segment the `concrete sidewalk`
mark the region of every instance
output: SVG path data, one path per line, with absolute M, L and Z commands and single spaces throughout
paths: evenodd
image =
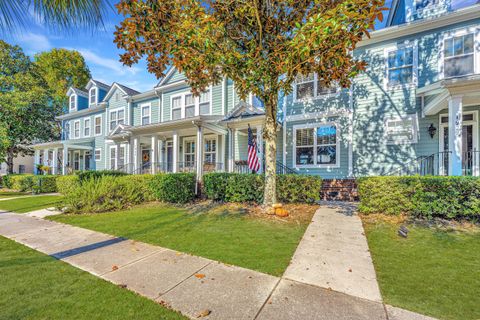
M 5 212 L 0 214 L 0 234 L 98 276 L 172 308 L 193 319 L 200 317 L 204 319 L 356 319 L 362 320 L 389 319 L 401 320 L 412 319 L 409 314 L 393 309 L 396 317 L 387 318 L 388 309 L 380 302 L 363 299 L 320 287 L 289 279 L 280 278 L 235 266 L 231 266 L 200 257 L 185 254 L 168 249 L 67 225 L 23 215 Z

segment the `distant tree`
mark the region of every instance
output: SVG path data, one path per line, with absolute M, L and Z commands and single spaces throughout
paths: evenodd
M 264 102 L 266 113 L 264 136 L 266 145 L 265 155 L 266 159 L 264 205 L 270 205 L 276 201 L 276 140 L 278 98 L 281 92 L 291 93 L 293 83 L 298 75 L 306 75 L 316 72 L 327 86 L 334 82 L 348 88 L 352 78 L 365 68 L 365 63 L 354 59 L 352 53 L 357 44 L 374 26 L 375 21 L 382 18 L 384 0 L 186 0 L 148 0 L 142 1 L 122 0 L 116 7 L 125 17 L 115 33 L 115 43 L 126 52 L 120 56 L 123 63 L 131 65 L 146 57 L 149 71 L 155 73 L 157 77 L 162 77 L 167 66 L 172 65 L 185 74 L 196 95 L 209 85 L 219 83 L 224 76 L 232 79 L 239 96 L 245 99 L 251 92 Z
M 13 173 L 13 159 L 19 154 L 31 154 L 31 150 L 27 146 L 37 141 L 43 141 L 51 139 L 55 124 L 53 108 L 49 103 L 48 87 L 35 64 L 25 55 L 20 47 L 10 45 L 0 39 L 0 129 L 0 163 L 6 161 L 9 173 Z
M 0 34 L 14 31 L 20 27 L 24 27 L 29 17 L 32 17 L 28 13 L 33 6 L 33 14 L 45 24 L 52 27 L 64 29 L 71 28 L 95 27 L 103 24 L 103 19 L 110 5 L 107 0 L 0 0 Z
M 68 98 L 66 95 L 68 88 L 73 87 L 81 88 L 85 86 L 91 77 L 90 71 L 83 57 L 78 51 L 62 49 L 53 49 L 50 51 L 36 54 L 34 58 L 34 63 L 38 66 L 38 70 L 48 85 L 49 91 L 55 111 L 57 115 L 61 113 L 67 104 Z

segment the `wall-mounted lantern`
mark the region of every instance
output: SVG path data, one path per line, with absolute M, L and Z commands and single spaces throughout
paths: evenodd
M 436 129 L 433 123 L 431 123 L 428 129 L 428 132 L 431 138 L 433 139 L 436 133 L 437 129 L 437 127 Z

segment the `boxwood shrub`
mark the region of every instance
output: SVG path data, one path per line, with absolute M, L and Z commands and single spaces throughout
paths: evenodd
M 154 176 L 150 182 L 150 189 L 155 199 L 162 202 L 179 203 L 186 203 L 192 201 L 195 197 L 196 176 L 192 173 L 168 173 L 166 174 L 158 174 Z
M 260 203 L 263 199 L 264 175 L 225 173 L 209 173 L 204 176 L 204 194 L 210 199 L 218 201 L 237 202 L 255 202 Z M 311 203 L 320 199 L 320 193 L 322 184 L 322 180 L 319 176 L 299 175 L 295 175 L 277 175 L 277 201 L 287 203 Z
M 423 176 L 408 176 L 406 177 L 374 177 L 362 178 L 358 181 L 360 201 L 359 211 L 363 213 L 379 213 L 395 215 L 404 214 L 427 218 L 437 217 L 450 219 L 455 218 L 480 218 L 480 178 L 474 177 L 445 177 Z
M 80 171 L 76 173 L 81 181 L 87 180 L 92 178 L 96 179 L 105 176 L 123 176 L 127 175 L 127 173 L 119 171 L 113 170 L 97 170 L 99 171 L 93 170 L 90 170 L 86 171 Z
M 44 175 L 22 174 L 11 174 L 3 177 L 2 179 L 4 187 L 14 190 L 22 192 L 28 192 L 32 191 L 38 193 L 51 193 L 57 191 L 56 180 L 59 177 L 55 175 Z

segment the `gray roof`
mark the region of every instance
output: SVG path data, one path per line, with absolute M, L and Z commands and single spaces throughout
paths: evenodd
M 140 93 L 140 92 L 128 87 L 123 85 L 119 83 L 116 83 L 118 86 L 122 88 L 122 90 L 124 90 L 127 94 L 128 95 L 130 96 L 135 95 Z
M 223 120 L 223 121 L 227 121 L 237 119 L 241 119 L 248 118 L 256 116 L 264 115 L 265 114 L 265 110 L 246 103 L 247 102 L 241 102 L 236 105 L 234 109 L 233 109 L 227 114 Z

